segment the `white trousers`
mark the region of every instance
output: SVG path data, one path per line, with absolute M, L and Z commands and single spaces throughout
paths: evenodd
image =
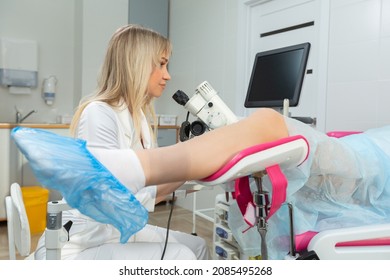
M 166 229 L 152 225 L 147 224 L 143 229 L 131 237 L 127 243 L 121 244 L 119 241 L 120 234 L 118 230 L 111 225 L 99 223 L 83 215 L 76 210 L 63 211 L 63 224 L 72 219 L 73 224 L 70 231 L 70 239 L 61 250 L 61 259 L 161 259 L 165 241 L 166 233 Z M 206 241 L 203 238 L 182 232 L 170 230 L 167 247 L 165 252 L 164 259 L 179 259 L 183 260 L 194 259 L 210 259 L 210 255 Z M 46 259 L 45 239 L 44 234 L 40 239 L 35 254 L 35 259 Z

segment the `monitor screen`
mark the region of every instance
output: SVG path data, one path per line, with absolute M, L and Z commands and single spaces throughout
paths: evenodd
M 289 99 L 289 106 L 297 106 L 299 102 L 299 98 L 306 69 L 310 46 L 310 42 L 263 52 L 257 53 L 255 59 L 244 106 L 247 108 L 262 107 L 283 107 L 284 99 Z

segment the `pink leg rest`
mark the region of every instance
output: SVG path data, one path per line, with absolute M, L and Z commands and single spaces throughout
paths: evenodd
M 350 135 L 362 133 L 361 131 L 330 131 L 332 132 L 328 132 L 327 135 L 331 137 L 339 138 Z

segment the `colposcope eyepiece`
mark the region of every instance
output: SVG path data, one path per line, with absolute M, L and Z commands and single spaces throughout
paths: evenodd
M 179 90 L 171 97 L 178 103 L 178 104 L 184 106 L 189 100 L 189 98 L 183 91 Z

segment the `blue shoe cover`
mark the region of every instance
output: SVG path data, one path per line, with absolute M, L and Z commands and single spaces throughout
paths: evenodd
M 146 225 L 148 218 L 148 213 L 145 208 L 125 186 L 118 181 L 107 168 L 100 163 L 89 151 L 84 140 L 61 136 L 45 130 L 22 127 L 16 127 L 11 131 L 11 136 L 20 150 L 27 159 L 37 179 L 44 187 L 59 191 L 70 206 L 77 209 L 82 213 L 104 224 L 111 224 L 121 232 L 121 243 L 127 242 L 130 237 Z

